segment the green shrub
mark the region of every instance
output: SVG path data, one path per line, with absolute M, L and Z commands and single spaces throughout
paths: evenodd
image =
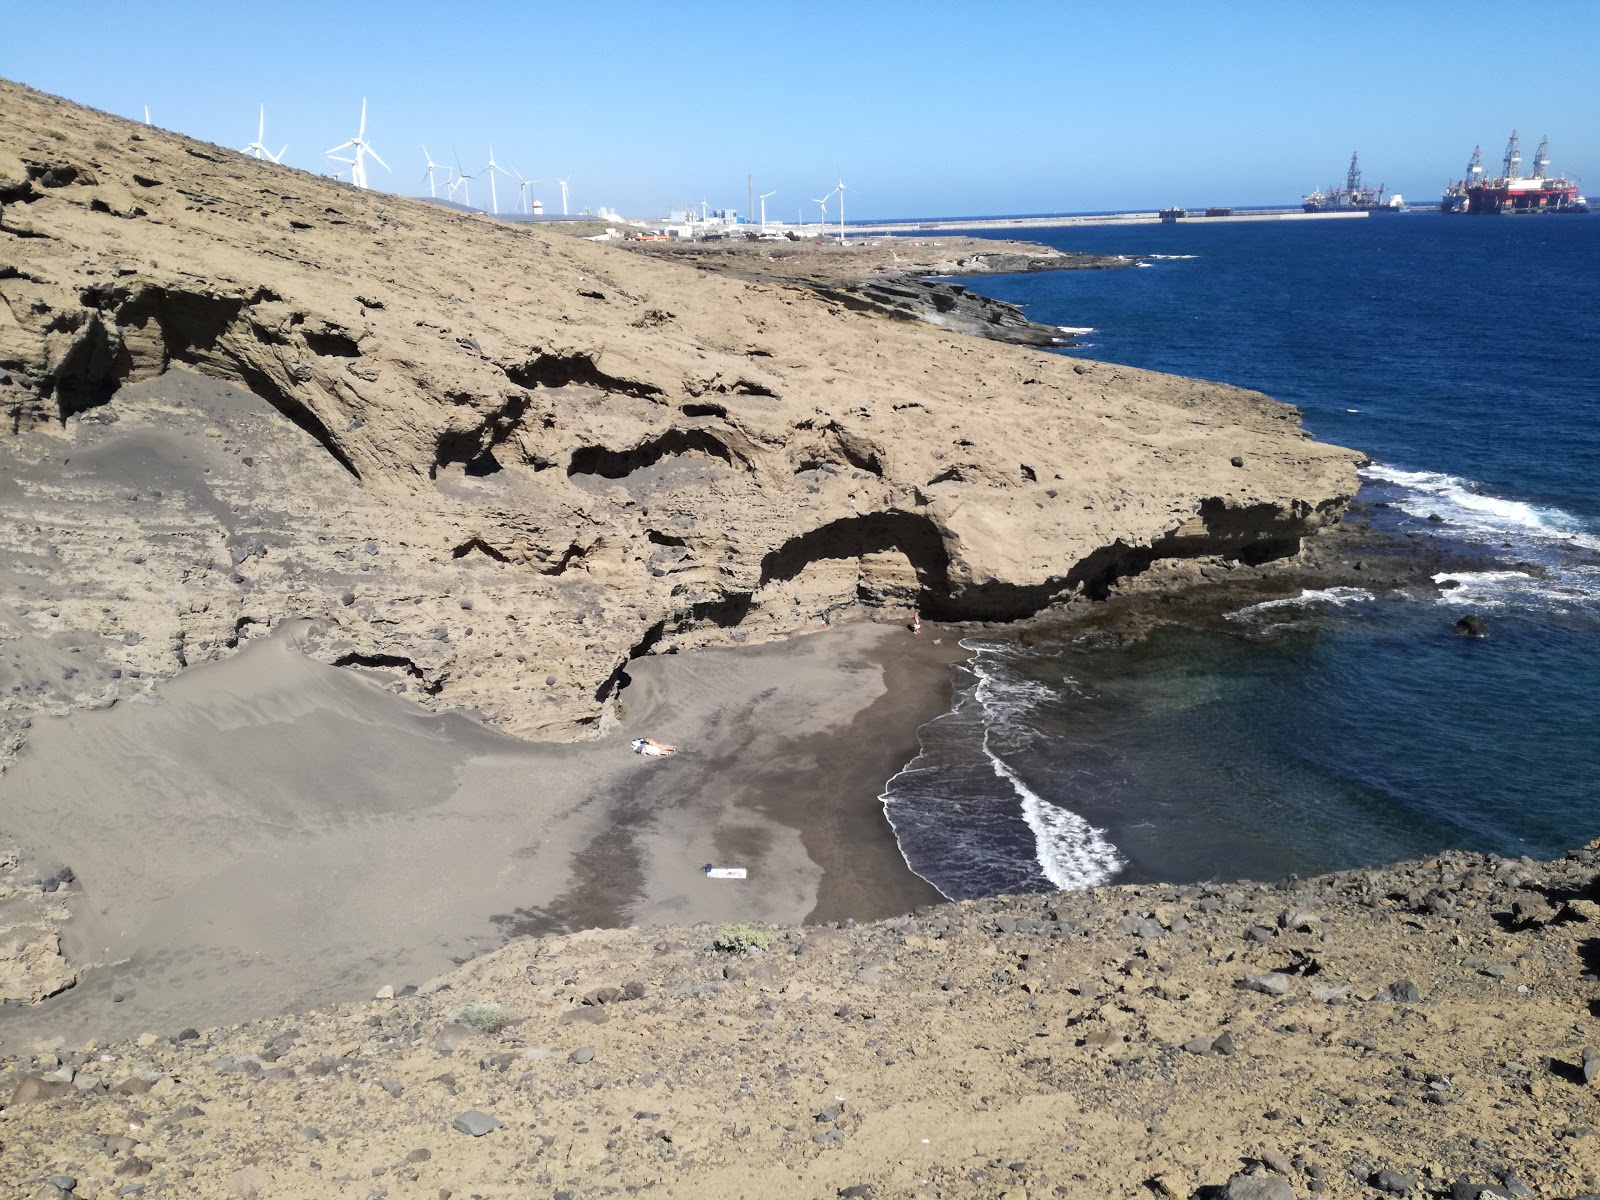
M 715 936 L 712 943 L 713 948 L 719 951 L 737 954 L 747 954 L 753 950 L 764 950 L 770 945 L 770 935 L 747 925 L 740 924 L 722 927 Z
M 489 1034 L 495 1034 L 525 1019 L 496 1005 L 467 1006 L 454 1013 L 454 1020 Z

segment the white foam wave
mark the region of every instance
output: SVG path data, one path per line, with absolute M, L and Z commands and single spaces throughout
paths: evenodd
M 1556 572 L 1543 578 L 1514 570 L 1478 572 L 1447 572 L 1433 576 L 1435 583 L 1454 585 L 1441 591 L 1438 601 L 1441 605 L 1501 608 L 1513 605 L 1523 609 L 1541 609 L 1560 612 L 1592 606 L 1600 589 L 1600 573 L 1591 568 Z
M 1292 597 L 1283 597 L 1254 604 L 1225 615 L 1229 619 L 1239 619 L 1250 615 L 1281 608 L 1317 603 L 1325 603 L 1340 607 L 1350 604 L 1373 599 L 1374 593 L 1364 588 L 1339 586 L 1326 589 L 1307 589 Z
M 985 648 L 980 646 L 972 667 L 979 681 L 974 693 L 985 714 L 981 746 L 997 778 L 1005 780 L 1018 797 L 1024 820 L 1034 835 L 1037 861 L 1044 877 L 1061 890 L 1087 889 L 1108 882 L 1124 864 L 1124 859 L 1105 835 L 1080 816 L 1048 802 L 1033 792 L 991 747 L 991 734 L 1015 713 L 1014 698 L 1029 695 L 1039 697 L 1051 695 L 1049 689 L 1026 681 L 999 682 L 983 663 Z
M 1582 520 L 1563 510 L 1500 497 L 1479 491 L 1472 482 L 1446 473 L 1404 470 L 1373 463 L 1362 470 L 1367 479 L 1400 487 L 1412 494 L 1402 498 L 1398 505 L 1411 515 L 1427 517 L 1436 515 L 1447 523 L 1490 532 L 1533 535 L 1545 539 L 1559 540 L 1588 549 L 1600 549 L 1600 538 L 1584 530 Z
M 1083 335 L 1096 332 L 1096 327 L 1075 327 L 1062 325 L 1057 327 L 1060 332 L 1072 335 Z
M 1432 576 L 1433 582 L 1441 584 L 1450 582 L 1462 587 L 1477 586 L 1500 583 L 1510 579 L 1526 579 L 1533 578 L 1527 572 L 1512 570 L 1499 571 L 1467 572 L 1443 572 Z
M 1196 259 L 1201 256 L 1190 254 L 1150 254 L 1143 257 L 1153 260 L 1161 260 L 1165 261 L 1180 260 L 1189 260 Z

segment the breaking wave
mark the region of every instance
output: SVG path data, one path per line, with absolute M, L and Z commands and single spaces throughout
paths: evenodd
M 1442 523 L 1483 533 L 1516 534 L 1565 543 L 1588 550 L 1600 550 L 1600 539 L 1577 517 L 1558 508 L 1541 506 L 1490 494 L 1471 481 L 1446 473 L 1404 470 L 1374 463 L 1362 470 L 1367 480 L 1398 489 L 1398 506 L 1415 517 L 1438 518 Z
M 1033 790 L 1013 762 L 1035 736 L 1029 716 L 1048 709 L 1062 697 L 1052 686 L 1022 677 L 1012 668 L 1019 652 L 1007 642 L 963 641 L 974 657 L 956 667 L 958 687 L 954 709 L 919 730 L 920 754 L 888 783 L 880 800 L 907 865 L 951 900 L 1010 892 L 1090 888 L 1109 881 L 1124 865 L 1123 857 L 1100 829 Z
M 1257 603 L 1224 615 L 1230 620 L 1239 619 L 1277 609 L 1323 603 L 1341 607 L 1353 603 L 1375 599 L 1375 594 L 1367 589 L 1355 587 L 1336 586 L 1328 589 L 1307 589 L 1292 597 L 1283 597 Z

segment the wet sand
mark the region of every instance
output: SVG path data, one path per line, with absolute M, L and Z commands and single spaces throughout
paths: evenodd
M 68 863 L 79 878 L 62 944 L 74 962 L 99 964 L 72 989 L 30 1010 L 0 1010 L 0 1037 L 9 1046 L 59 1035 L 71 1041 L 177 1031 L 370 997 L 379 986 L 418 983 L 516 935 L 598 926 L 729 921 L 790 922 L 889 916 L 938 898 L 904 866 L 876 799 L 884 781 L 915 752 L 915 728 L 945 707 L 956 644 L 868 623 L 838 627 L 782 643 L 636 661 L 616 729 L 584 745 L 534 745 L 495 733 L 464 714 L 432 714 L 389 692 L 382 679 L 319 664 L 298 649 L 309 628 L 301 621 L 246 646 L 234 658 L 181 673 L 146 702 L 38 721 L 22 758 L 0 780 L 5 826 L 32 860 Z M 646 760 L 628 752 L 628 739 L 647 734 L 682 745 L 673 759 Z M 700 870 L 707 861 L 748 868 L 746 883 L 710 881 Z

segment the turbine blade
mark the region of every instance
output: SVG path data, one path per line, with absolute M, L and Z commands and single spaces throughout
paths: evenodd
M 336 151 L 348 148 L 354 145 L 355 141 L 352 139 L 334 147 L 325 153 L 330 156 Z
M 367 102 L 365 97 L 363 97 L 361 114 L 360 127 L 358 138 L 364 138 L 367 109 Z
M 287 144 L 285 144 L 274 158 L 274 162 L 280 162 L 287 149 Z
M 373 157 L 387 171 L 391 170 L 387 165 L 372 147 L 367 146 L 365 151 Z

